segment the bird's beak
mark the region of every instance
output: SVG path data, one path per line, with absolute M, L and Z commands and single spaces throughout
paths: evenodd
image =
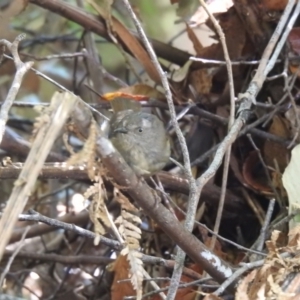
M 123 127 L 118 127 L 120 128 L 116 128 L 114 131 L 114 133 L 122 133 L 126 134 L 129 132 Z

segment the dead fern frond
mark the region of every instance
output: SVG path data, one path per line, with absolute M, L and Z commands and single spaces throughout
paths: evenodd
M 143 263 L 141 259 L 142 254 L 140 252 L 133 250 L 129 250 L 128 246 L 121 251 L 121 255 L 127 255 L 127 259 L 129 263 L 130 267 L 130 269 L 129 276 L 133 287 L 136 291 L 136 299 L 140 299 L 142 298 L 143 286 L 142 287 L 143 279 Z
M 88 175 L 91 180 L 95 180 L 96 168 L 95 160 L 96 154 L 96 143 L 98 135 L 98 127 L 95 120 L 92 120 L 89 130 L 89 134 L 87 139 L 84 144 L 83 148 L 78 152 L 76 153 L 71 155 L 67 162 L 67 165 L 78 165 L 85 164 L 87 165 L 87 169 Z
M 101 176 L 96 176 L 97 182 L 92 186 L 90 186 L 84 194 L 85 199 L 92 197 L 92 201 L 89 207 L 89 214 L 90 218 L 94 225 L 94 231 L 97 235 L 94 241 L 94 245 L 98 245 L 100 241 L 100 235 L 104 235 L 105 231 L 103 224 L 108 227 L 111 227 L 111 221 L 109 217 L 107 209 L 106 210 L 105 200 L 107 197 L 106 191 Z
M 133 212 L 137 212 L 139 211 L 129 200 L 125 195 L 121 193 L 119 189 L 115 186 L 114 191 L 114 196 L 116 201 L 119 202 L 122 208 L 122 209 Z
M 32 135 L 30 139 L 30 142 L 32 142 L 35 138 L 41 127 L 46 124 L 50 122 L 51 118 L 50 118 L 52 111 L 53 107 L 52 109 L 51 103 L 49 107 L 41 106 L 38 105 L 33 108 L 40 114 L 40 115 L 36 117 L 34 122 L 33 127 Z
M 127 197 L 115 188 L 115 193 L 117 201 L 121 204 L 121 214 L 115 222 L 119 227 L 119 231 L 121 235 L 125 241 L 125 248 L 121 251 L 121 255 L 127 255 L 127 259 L 130 265 L 129 276 L 131 280 L 132 285 L 136 291 L 136 295 L 137 299 L 141 299 L 143 289 L 142 285 L 143 281 L 143 263 L 141 259 L 141 254 L 138 250 L 140 246 L 139 242 L 141 238 L 141 230 L 138 226 L 143 222 L 138 216 L 134 214 L 139 210 L 131 204 Z M 131 211 L 127 210 L 131 209 Z

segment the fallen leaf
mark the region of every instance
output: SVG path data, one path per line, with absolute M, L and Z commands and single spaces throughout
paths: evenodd
M 275 167 L 274 160 L 277 162 L 280 170 L 283 171 L 287 164 L 289 156 L 289 150 L 284 146 L 274 142 L 267 140 L 266 141 L 263 148 L 263 157 L 265 162 L 268 166 Z M 287 120 L 279 116 L 274 116 L 273 120 L 268 132 L 275 135 L 279 137 L 285 138 L 289 139 L 290 135 L 289 125 Z
M 193 46 L 197 55 L 200 53 L 201 53 L 202 49 L 204 48 L 198 38 L 194 32 L 186 22 L 186 27 L 188 36 L 191 41 L 193 44 Z
M 148 100 L 151 98 L 159 100 L 164 100 L 165 96 L 160 92 L 154 88 L 148 85 L 144 84 L 136 84 L 136 85 L 125 87 L 111 93 L 107 93 L 101 97 L 105 99 L 105 100 L 110 101 L 118 97 L 128 98 L 133 99 L 137 101 Z
M 262 193 L 267 195 L 271 195 L 272 191 L 267 181 L 266 176 L 264 172 L 261 167 L 258 155 L 256 151 L 251 151 L 253 152 L 250 152 L 245 161 L 243 165 L 242 172 L 244 180 L 248 187 L 252 188 L 254 191 Z
M 129 271 L 130 267 L 128 262 L 127 260 L 127 256 L 119 255 L 113 265 L 114 277 L 113 283 L 111 287 L 111 299 L 116 300 L 122 300 L 127 296 L 135 296 L 136 294 L 135 290 L 134 290 L 130 280 L 129 279 Z M 126 282 L 121 280 L 125 280 L 128 279 Z
M 212 80 L 218 68 L 210 68 L 208 69 L 199 69 L 191 72 L 189 76 L 189 81 L 197 93 L 197 94 L 202 95 L 206 95 L 210 93 L 212 85 Z
M 290 49 L 296 54 L 299 55 L 300 53 L 300 27 L 295 27 L 294 29 L 293 27 L 288 36 L 288 41 L 290 45 Z
M 285 114 L 285 116 L 287 120 L 290 124 L 290 130 L 291 130 L 290 134 L 290 138 L 294 138 L 294 137 L 297 133 L 298 135 L 296 139 L 296 142 L 300 143 L 300 136 L 297 123 L 299 122 L 299 126 L 300 124 L 300 107 L 298 106 L 296 106 L 296 114 L 294 108 L 290 108 Z M 298 119 L 298 122 L 297 121 Z
M 218 13 L 222 13 L 227 12 L 230 7 L 234 5 L 232 0 L 212 0 L 207 3 L 209 10 L 212 14 Z M 192 27 L 196 27 L 206 22 L 208 18 L 208 16 L 205 10 L 201 5 L 190 19 L 190 23 Z
M 112 1 L 110 0 L 102 0 L 104 3 L 104 9 L 99 6 L 92 0 L 88 0 L 102 17 L 106 22 L 108 26 L 109 35 L 112 36 L 114 32 L 123 42 L 133 55 L 144 67 L 146 71 L 152 80 L 157 83 L 160 83 L 161 81 L 159 74 L 146 50 L 142 46 L 135 36 L 133 36 L 130 32 L 117 18 L 112 15 L 110 10 Z M 113 41 L 115 39 L 112 37 Z
M 262 0 L 262 4 L 266 9 L 271 10 L 284 10 L 288 2 L 288 0 Z

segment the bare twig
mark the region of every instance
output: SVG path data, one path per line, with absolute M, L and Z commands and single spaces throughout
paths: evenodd
M 222 283 L 220 286 L 213 294 L 218 296 L 222 294 L 227 288 L 229 286 L 233 283 L 231 282 L 236 282 L 238 278 L 246 272 L 252 269 L 263 266 L 263 265 L 265 262 L 265 260 L 263 259 L 261 260 L 249 263 L 241 263 L 241 268 L 237 269 L 232 276 Z M 299 250 L 297 254 L 297 252 L 292 254 L 289 252 L 285 252 L 281 254 L 280 253 L 280 257 L 284 259 L 289 257 L 298 255 L 299 254 Z
M 203 173 L 201 177 L 197 180 L 198 190 L 199 196 L 203 187 L 207 182 L 215 173 L 215 172 L 219 167 L 222 161 L 223 156 L 225 152 L 228 148 L 236 139 L 241 129 L 248 118 L 249 114 L 248 113 L 252 103 L 256 103 L 256 96 L 260 90 L 263 83 L 268 73 L 265 73 L 265 69 L 268 64 L 268 60 L 271 55 L 277 41 L 284 28 L 284 26 L 289 18 L 293 6 L 295 2 L 294 0 L 290 0 L 272 37 L 267 47 L 264 52 L 259 66 L 257 72 L 254 77 L 250 83 L 248 88 L 246 92 L 238 96 L 241 102 L 239 111 L 239 115 L 230 130 L 228 134 L 225 138 L 220 144 L 213 160 L 210 166 L 207 171 Z M 278 57 L 273 57 L 273 64 Z M 298 14 L 294 12 L 295 16 Z
M 75 95 L 63 86 L 48 76 L 37 70 L 31 67 L 30 70 L 34 72 L 35 72 L 35 74 L 45 79 L 50 82 L 54 85 L 56 86 L 63 91 L 64 91 L 71 94 Z M 77 99 L 96 114 L 100 116 L 106 118 L 104 119 L 109 119 L 98 111 L 98 110 L 91 106 L 87 103 L 83 101 L 79 98 L 77 98 Z M 13 59 L 11 57 L 4 54 L 4 57 L 9 59 Z
M 105 22 L 101 17 L 90 14 L 83 10 L 64 1 L 58 0 L 30 0 L 30 2 L 50 11 L 58 14 L 65 18 L 75 22 L 84 28 L 93 32 L 111 41 L 111 36 L 108 34 Z M 189 58 L 190 55 L 184 51 L 174 48 L 166 44 L 167 43 L 160 42 L 154 39 L 151 39 L 151 43 L 155 49 L 158 56 L 163 58 L 169 61 L 179 65 L 184 65 Z M 131 34 L 139 39 L 138 33 L 130 31 Z
M 154 289 L 154 292 L 159 294 L 160 298 L 164 300 L 165 298 L 166 300 L 166 296 L 161 290 L 160 292 L 160 287 L 158 286 L 154 280 L 144 268 L 143 271 L 143 275 L 145 279 L 150 280 L 150 283 Z
M 252 269 L 259 267 L 263 265 L 265 260 L 263 260 L 265 259 L 250 263 L 248 263 L 244 264 L 244 266 L 235 271 L 227 280 L 223 282 L 220 286 L 213 294 L 218 296 L 219 295 L 223 293 L 233 282 L 237 281 L 238 278 L 246 272 Z
M 32 221 L 41 222 L 55 228 L 63 228 L 61 229 L 72 231 L 82 236 L 83 236 L 94 239 L 96 235 L 92 232 L 88 230 L 82 228 L 73 224 L 69 224 L 56 219 L 50 218 L 40 214 L 37 212 L 32 210 L 31 209 L 30 214 L 20 214 L 17 218 L 21 221 Z M 104 244 L 113 248 L 117 250 L 120 250 L 120 244 L 116 241 L 107 238 L 103 236 L 102 238 L 101 236 L 101 243 L 105 243 Z
M 27 233 L 28 233 L 30 227 L 28 226 L 27 226 L 23 234 L 20 242 L 16 249 L 13 252 L 9 259 L 8 263 L 7 263 L 5 268 L 1 275 L 0 280 L 0 292 L 2 292 L 3 280 L 4 282 L 5 277 L 9 270 L 15 258 L 18 254 L 24 245 L 24 241 Z
M 261 229 L 259 239 L 259 243 L 256 248 L 257 251 L 262 251 L 264 243 L 266 238 L 267 232 L 266 233 L 268 225 L 269 226 L 274 209 L 275 203 L 275 198 L 271 199 L 269 204 L 265 219 L 264 223 Z
M 235 116 L 235 104 L 234 85 L 232 69 L 232 65 L 226 43 L 226 39 L 223 31 L 216 19 L 210 11 L 207 5 L 204 0 L 199 0 L 202 6 L 208 15 L 214 26 L 220 38 L 221 43 L 226 63 L 230 96 L 230 113 L 228 125 L 228 131 L 233 124 Z M 229 146 L 226 152 L 225 156 L 223 172 L 222 184 L 220 202 L 219 202 L 217 214 L 214 228 L 214 232 L 218 233 L 221 221 L 225 198 L 225 194 L 226 192 L 228 175 L 230 159 L 231 151 L 231 146 Z M 212 238 L 210 246 L 213 250 L 216 242 L 216 234 Z
M 21 34 L 15 39 L 13 44 L 6 40 L 0 40 L 0 45 L 6 46 L 10 51 L 13 57 L 14 63 L 16 67 L 16 73 L 10 89 L 7 95 L 6 99 L 1 107 L 0 116 L 0 143 L 1 143 L 5 129 L 5 126 L 8 119 L 8 114 L 11 107 L 21 86 L 22 81 L 25 74 L 32 66 L 34 62 L 29 62 L 23 63 L 20 59 L 18 52 L 18 46 L 21 40 L 25 38 L 25 34 Z
M 264 172 L 268 181 L 270 189 L 271 189 L 274 194 L 276 198 L 278 203 L 282 203 L 281 197 L 275 187 L 269 172 L 268 166 L 266 164 L 263 158 L 262 154 L 260 150 L 257 146 L 252 138 L 251 134 L 247 134 L 247 138 L 248 138 L 255 151 L 256 151 L 260 162 L 263 167 Z
M 293 27 L 295 22 L 299 15 L 300 11 L 300 5 L 298 1 L 297 4 L 294 10 L 292 15 L 290 17 L 290 12 L 295 4 L 295 0 L 289 0 L 289 1 L 281 18 L 279 22 L 275 31 L 281 31 L 285 26 L 285 29 L 275 49 L 273 54 L 268 62 L 265 69 L 261 71 L 264 71 L 263 76 L 267 76 L 270 71 L 272 70 L 281 51 L 283 47 L 286 42 L 288 36 Z M 288 22 L 286 26 L 286 24 L 287 20 Z
M 190 188 L 189 201 L 187 213 L 187 216 L 185 220 L 185 228 L 189 231 L 191 231 L 194 225 L 195 213 L 197 208 L 198 200 L 196 193 L 196 183 L 191 170 L 188 150 L 184 136 L 177 121 L 176 116 L 176 112 L 175 110 L 171 91 L 166 74 L 159 63 L 156 55 L 145 33 L 128 0 L 122 0 L 128 10 L 129 14 L 135 25 L 138 33 L 159 75 L 163 86 L 165 91 L 165 95 L 168 103 L 172 124 L 174 127 L 178 140 L 180 144 L 183 157 L 184 166 L 184 170 L 189 182 Z M 174 291 L 173 286 L 177 286 L 181 276 L 185 255 L 184 251 L 178 247 L 178 252 L 175 260 L 177 265 L 174 270 L 167 299 L 174 299 L 177 289 L 175 289 L 175 294 Z M 170 294 L 172 290 L 173 291 L 171 296 Z
M 189 59 L 193 61 L 199 62 L 205 64 L 225 65 L 227 64 L 227 62 L 222 60 L 204 59 L 206 58 L 196 57 L 190 57 Z M 260 64 L 261 60 L 248 60 L 250 61 L 244 60 L 240 60 L 238 61 L 231 61 L 231 65 L 256 65 Z M 292 60 L 297 60 L 300 58 L 288 58 L 287 57 L 288 61 Z M 282 60 L 277 58 L 276 63 L 282 63 Z
M 282 40 L 286 40 L 287 36 L 293 25 L 297 16 L 299 15 L 300 5 L 299 1 L 291 17 L 291 12 L 294 6 L 295 2 L 294 0 L 289 0 L 289 1 L 273 35 L 268 45 L 263 54 L 262 59 L 257 71 L 246 92 L 246 93 L 239 95 L 239 99 L 243 101 L 240 108 L 241 115 L 245 114 L 247 110 L 251 107 L 250 100 L 252 103 L 256 103 L 256 97 L 261 88 L 264 81 L 269 72 L 273 67 L 281 49 L 284 43 L 278 43 L 277 47 L 271 59 L 269 59 L 276 44 L 288 20 L 290 20 L 289 24 L 286 28 L 285 32 L 282 37 Z M 214 294 L 219 295 L 234 281 L 245 272 L 251 268 L 261 266 L 264 262 L 264 260 L 250 264 L 247 264 L 242 268 L 236 271 L 230 278 L 226 280 Z
M 86 56 L 86 52 L 85 54 L 83 51 L 81 52 L 68 53 L 54 54 L 48 55 L 43 57 L 39 57 L 28 53 L 20 52 L 20 56 L 23 56 L 28 57 L 36 61 L 42 61 L 56 59 L 73 59 L 78 57 L 82 57 Z
M 286 33 L 290 31 L 295 21 L 290 15 L 295 4 L 295 0 L 289 0 L 289 1 L 285 9 L 275 30 L 264 52 L 256 73 L 251 82 L 247 90 L 244 94 L 240 94 L 239 97 L 240 100 L 245 99 L 245 98 L 252 101 L 252 103 L 256 103 L 256 97 L 262 86 L 262 85 L 271 69 L 272 69 L 277 59 L 279 54 L 278 50 L 282 48 L 283 44 L 280 45 L 278 44 L 276 52 L 275 51 L 272 57 L 270 57 L 275 47 L 277 42 L 285 27 L 288 20 L 290 20 L 289 25 L 286 29 Z M 294 11 L 293 15 L 297 17 L 299 13 L 295 13 Z M 245 108 L 241 106 L 240 111 Z M 246 106 L 245 109 L 249 109 Z M 286 40 L 286 36 L 284 41 Z
M 42 261 L 47 262 L 56 262 L 64 264 L 72 265 L 85 264 L 89 264 L 106 265 L 114 261 L 114 259 L 108 257 L 92 255 L 67 255 L 69 256 L 49 253 L 38 253 L 21 251 L 17 253 L 17 257 L 25 259 L 33 259 Z M 4 254 L 4 257 L 9 257 L 15 252 L 10 250 L 6 250 Z

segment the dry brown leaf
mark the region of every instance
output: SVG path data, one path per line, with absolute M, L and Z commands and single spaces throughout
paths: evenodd
M 190 286 L 183 288 L 178 289 L 175 298 L 175 300 L 193 300 L 197 299 L 198 295 L 199 294 L 197 285 L 192 285 L 194 286 Z M 202 273 L 203 271 L 199 265 L 193 264 L 189 265 L 188 264 L 188 268 L 198 273 Z M 180 281 L 180 282 L 185 283 L 189 283 L 193 281 L 193 279 L 185 275 L 182 275 Z M 150 299 L 152 300 L 161 300 L 161 297 L 157 294 Z M 163 287 L 167 287 L 169 286 L 169 282 L 162 285 L 162 289 Z
M 270 187 L 265 174 L 264 171 L 262 171 L 258 172 L 258 166 L 260 166 L 260 162 L 259 160 L 258 153 L 255 151 L 251 151 L 253 152 L 250 152 L 245 161 L 242 168 L 242 173 L 244 180 L 244 181 L 247 185 L 249 187 L 256 191 L 267 195 L 271 195 L 272 191 Z
M 137 60 L 143 65 L 146 71 L 152 80 L 156 83 L 160 83 L 161 81 L 160 77 L 153 63 L 145 49 L 144 49 L 140 43 L 128 30 L 119 20 L 114 17 L 112 17 L 112 21 L 113 27 L 116 33 L 126 46 L 132 53 Z
M 87 0 L 94 8 L 104 19 L 107 25 L 108 33 L 112 39 L 117 43 L 116 39 L 114 37 L 115 33 L 119 37 L 137 60 L 143 65 L 146 71 L 152 80 L 157 83 L 161 83 L 160 77 L 154 65 L 147 52 L 140 43 L 120 21 L 111 14 L 111 5 L 113 1 L 109 0 L 101 0 L 101 6 L 97 4 L 94 0 Z
M 106 100 L 110 101 L 118 97 L 127 98 L 131 98 L 137 101 L 145 100 L 149 100 L 151 98 L 159 100 L 164 100 L 165 98 L 164 94 L 163 94 L 156 89 L 146 84 L 136 84 L 136 85 L 125 87 L 111 93 L 107 93 L 102 96 Z
M 138 212 L 138 209 L 132 204 L 131 203 L 127 197 L 122 193 L 121 193 L 119 189 L 115 187 L 114 190 L 114 199 L 120 203 L 123 209 L 134 212 Z
M 274 167 L 274 160 L 276 160 L 278 164 L 281 171 L 286 167 L 290 156 L 290 151 L 286 149 L 286 147 L 274 142 L 266 140 L 263 149 L 263 156 L 265 163 L 269 166 Z M 283 118 L 279 116 L 274 116 L 273 120 L 268 132 L 277 136 L 282 137 L 288 139 L 290 135 L 288 121 Z
M 68 166 L 86 164 L 87 166 L 87 171 L 88 175 L 91 180 L 95 180 L 96 168 L 95 160 L 96 154 L 95 155 L 96 147 L 96 143 L 98 135 L 98 126 L 95 121 L 96 120 L 92 119 L 89 129 L 89 133 L 88 137 L 85 142 L 83 147 L 79 152 L 75 153 L 68 159 L 67 164 Z
M 281 258 L 280 253 L 286 249 L 284 248 L 280 248 L 276 245 L 280 242 L 281 237 L 281 233 L 275 230 L 272 234 L 271 240 L 266 242 L 267 247 L 269 251 L 264 263 L 260 269 L 253 271 L 241 282 L 239 287 L 238 287 L 236 299 L 243 299 L 247 296 L 249 300 L 256 299 L 292 299 L 290 294 L 283 290 L 284 281 L 289 278 L 289 274 L 295 271 L 295 266 L 298 266 L 299 262 L 293 258 Z
M 126 256 L 130 266 L 129 273 L 130 280 L 133 287 L 136 292 L 136 300 L 141 300 L 143 291 L 143 274 L 144 270 L 143 267 L 143 263 L 141 259 L 142 255 L 141 253 L 135 250 L 131 250 L 127 247 L 126 247 L 121 251 L 121 255 L 122 255 Z
M 271 10 L 284 10 L 285 7 L 288 2 L 288 0 L 262 0 L 262 4 L 266 9 Z
M 289 237 L 289 241 L 288 246 L 291 247 L 297 247 L 296 250 L 299 250 L 300 234 L 300 225 L 294 226 L 296 227 L 291 228 L 288 234 Z
M 294 138 L 294 137 L 297 133 L 298 135 L 296 139 L 297 142 L 300 143 L 300 135 L 297 126 L 297 120 L 300 125 L 300 107 L 298 106 L 296 106 L 296 114 L 294 108 L 290 108 L 285 114 L 286 119 L 287 119 L 290 124 L 291 131 L 290 134 L 290 138 Z
M 126 256 L 120 255 L 119 255 L 116 260 L 113 266 L 113 271 L 115 272 L 114 277 L 113 283 L 111 287 L 111 299 L 114 300 L 122 300 L 127 296 L 135 296 L 136 292 L 135 292 L 131 283 L 130 280 L 121 282 L 118 282 L 124 280 L 129 279 L 129 273 L 130 267 Z
M 212 85 L 212 80 L 216 72 L 217 68 L 212 68 L 208 69 L 199 69 L 191 72 L 189 76 L 189 81 L 197 93 L 197 94 L 202 95 L 206 95 L 210 93 Z
M 123 244 L 125 245 L 120 254 L 126 256 L 130 266 L 129 270 L 130 278 L 133 287 L 136 292 L 136 299 L 139 300 L 142 298 L 143 284 L 143 263 L 141 259 L 141 253 L 137 250 L 140 248 L 141 230 L 138 226 L 140 226 L 142 222 L 140 218 L 136 215 L 131 212 L 124 210 L 132 207 L 132 205 L 126 197 L 119 191 L 115 188 L 114 194 L 116 199 L 121 205 L 121 215 L 116 219 L 115 224 L 119 225 L 118 230 L 125 242 Z M 136 212 L 136 208 L 133 207 L 133 212 Z
M 104 235 L 105 229 L 102 223 L 108 228 L 112 227 L 111 220 L 108 215 L 108 211 L 105 204 L 105 199 L 107 199 L 107 196 L 104 184 L 101 176 L 97 176 L 97 180 L 93 186 L 90 186 L 84 194 L 85 199 L 92 197 L 92 201 L 89 207 L 89 214 L 90 218 L 94 225 L 94 231 L 96 235 L 94 242 L 95 245 L 98 245 L 100 241 L 100 235 Z
M 202 52 L 203 46 L 199 40 L 195 33 L 186 22 L 186 27 L 188 36 L 189 38 L 193 44 L 194 49 L 197 55 Z
M 212 14 L 221 13 L 227 12 L 229 8 L 233 5 L 233 1 L 231 0 L 212 0 L 207 3 L 209 10 Z M 202 6 L 200 6 L 196 12 L 191 18 L 190 21 L 193 26 L 194 27 L 199 25 L 205 23 L 208 18 L 208 16 L 206 12 Z
M 240 58 L 243 49 L 245 45 L 246 39 L 247 34 L 242 22 L 241 21 L 234 8 L 230 8 L 226 13 L 219 14 L 218 17 L 219 23 L 225 35 L 226 41 L 226 45 L 227 45 L 230 58 L 233 60 Z M 208 26 L 214 30 L 215 30 L 213 24 L 208 20 Z M 224 56 L 223 53 L 223 49 L 221 49 L 222 53 L 222 60 Z
M 219 15 L 218 17 L 219 23 L 223 31 L 226 38 L 226 43 L 228 50 L 230 58 L 233 60 L 240 58 L 243 49 L 245 44 L 247 34 L 241 21 L 235 10 L 232 8 L 225 13 Z M 217 43 L 205 48 L 200 52 L 198 56 L 204 58 L 209 59 L 224 60 L 224 56 L 223 49 L 220 43 Z M 206 23 L 214 32 L 215 30 L 214 26 L 210 20 Z
M 257 272 L 257 270 L 254 270 L 252 271 L 240 281 L 236 290 L 235 299 L 251 300 L 255 300 L 254 299 L 250 299 L 249 296 L 248 290 L 253 280 L 256 276 Z
M 290 45 L 290 49 L 292 50 L 294 54 L 299 55 L 300 53 L 300 27 L 293 27 L 288 36 L 288 41 Z

